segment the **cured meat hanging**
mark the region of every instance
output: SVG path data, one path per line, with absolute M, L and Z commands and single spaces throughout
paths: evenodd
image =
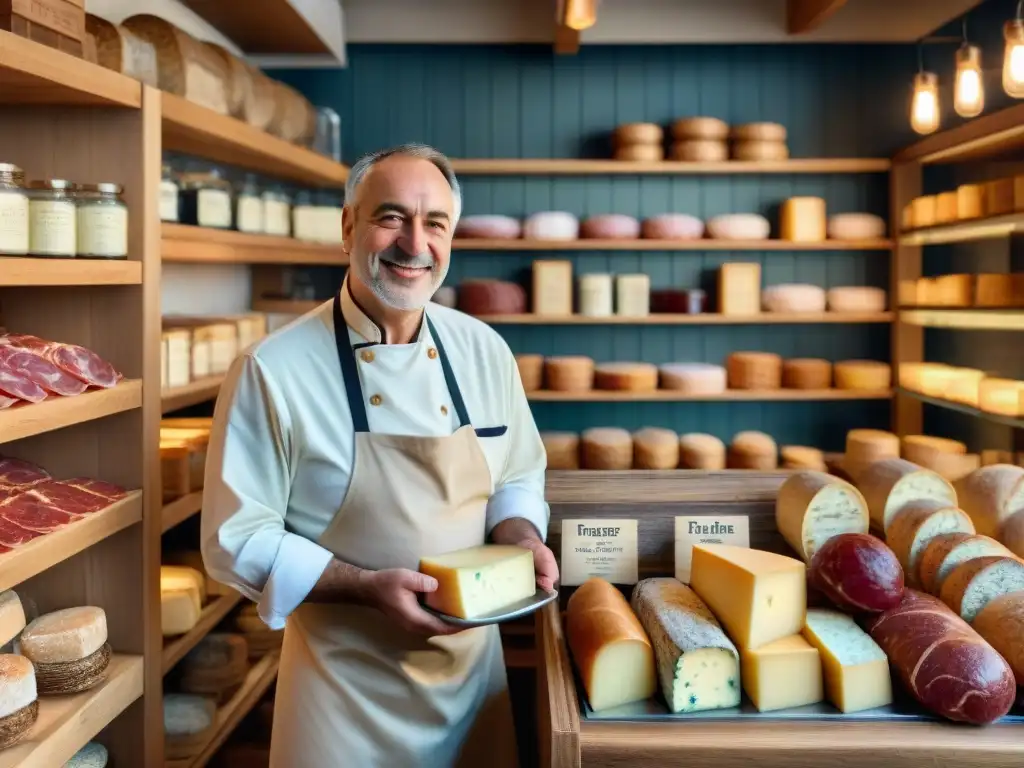
M 62 371 L 90 386 L 109 388 L 115 386 L 124 376 L 108 362 L 90 350 L 78 345 L 51 341 L 27 334 L 7 334 L 0 337 L 0 344 L 30 352 L 50 362 Z

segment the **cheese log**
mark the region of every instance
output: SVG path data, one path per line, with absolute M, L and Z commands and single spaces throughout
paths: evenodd
M 765 312 L 780 313 L 819 313 L 825 311 L 826 303 L 825 291 L 821 287 L 807 284 L 779 284 L 763 288 L 761 293 L 762 307 Z
M 676 469 L 679 463 L 679 436 L 672 430 L 663 428 L 649 427 L 636 431 L 633 435 L 634 458 L 633 463 L 633 469 L 658 470 Z
M 1014 592 L 994 598 L 978 613 L 971 626 L 1009 663 L 1019 687 L 1024 687 L 1024 592 Z
M 969 623 L 994 598 L 1011 592 L 1024 590 L 1024 564 L 1016 556 L 981 556 L 959 564 L 949 574 L 942 584 L 939 596 L 943 602 Z
M 566 637 L 592 709 L 597 711 L 652 697 L 657 689 L 654 655 L 651 642 L 625 598 L 615 586 L 595 576 L 580 585 L 568 600 L 565 617 Z
M 804 622 L 806 602 L 806 567 L 801 561 L 769 552 L 727 545 L 695 544 L 692 555 L 690 585 L 724 626 L 730 637 L 739 647 L 753 649 L 799 632 Z
M 836 611 L 820 608 L 809 608 L 802 634 L 807 641 L 818 650 L 821 659 L 826 699 L 843 713 L 852 713 L 889 705 L 893 699 L 888 659 L 876 642 L 848 616 Z
M 891 368 L 889 364 L 877 361 L 857 360 L 837 361 L 833 367 L 834 384 L 837 389 L 852 390 L 879 390 L 888 389 L 891 385 Z
M 993 555 L 1011 555 L 1011 551 L 995 540 L 987 536 L 966 532 L 950 532 L 933 537 L 926 545 L 919 561 L 918 568 L 919 581 L 924 590 L 933 595 L 939 595 L 943 584 L 950 572 L 960 564 L 976 558 Z
M 579 232 L 580 238 L 599 239 L 625 239 L 632 240 L 640 238 L 641 224 L 636 218 L 621 214 L 602 214 L 589 217 L 581 222 Z
M 727 214 L 713 217 L 707 221 L 707 231 L 709 236 L 714 239 L 731 240 L 761 240 L 768 239 L 770 232 L 770 225 L 767 219 L 757 214 Z
M 710 610 L 692 589 L 672 578 L 651 578 L 638 581 L 632 592 L 631 605 L 653 645 L 662 690 L 671 712 L 693 712 L 740 706 L 741 686 L 738 652 Z
M 38 699 L 34 668 L 30 660 L 22 655 L 10 654 L 0 654 L 0 718 L 5 718 L 31 704 Z
M 4 646 L 14 640 L 27 624 L 24 608 L 18 595 L 12 590 L 5 590 L 0 595 L 0 646 Z
M 524 391 L 529 392 L 541 389 L 543 382 L 544 359 L 542 355 L 536 354 L 516 354 L 515 359 Z
M 1004 659 L 975 631 L 937 598 L 914 590 L 907 590 L 899 605 L 873 618 L 865 628 L 885 653 L 907 690 L 927 709 L 951 720 L 981 725 L 995 721 L 1007 714 L 1014 702 L 1016 690 L 1012 671 Z
M 880 430 L 864 429 L 854 429 L 847 432 L 843 462 L 844 470 L 856 481 L 858 477 L 867 467 L 880 460 L 891 458 L 899 458 L 900 452 L 900 445 L 899 438 L 893 433 Z
M 684 162 L 721 162 L 729 159 L 729 146 L 727 142 L 718 140 L 694 140 L 674 141 L 670 148 L 670 155 L 672 160 Z
M 831 387 L 832 381 L 832 365 L 828 360 L 809 358 L 795 358 L 782 361 L 782 386 L 786 388 L 807 389 L 826 389 Z
M 783 201 L 780 208 L 780 222 L 779 233 L 782 240 L 798 242 L 820 242 L 826 240 L 827 232 L 826 204 L 824 198 L 804 196 L 790 198 Z
M 631 433 L 619 428 L 591 428 L 584 431 L 581 436 L 582 449 L 581 451 L 583 468 L 594 470 L 626 470 L 632 468 L 633 454 L 633 443 Z
M 1000 535 L 1003 544 L 1014 554 L 1019 557 L 1024 558 L 1024 510 L 1013 514 L 1004 521 L 1001 528 Z
M 456 228 L 455 237 L 460 238 L 513 239 L 519 238 L 522 233 L 522 225 L 518 220 L 508 216 L 500 215 L 469 215 L 461 218 Z
M 620 363 L 605 363 L 597 365 L 594 372 L 594 384 L 596 389 L 607 390 L 645 392 L 656 390 L 658 385 L 658 369 L 655 365 L 647 363 L 635 363 L 624 362 Z
M 523 238 L 527 239 L 548 240 L 577 240 L 579 233 L 579 222 L 576 216 L 570 213 L 557 211 L 535 213 L 527 217 L 523 223 Z
M 726 361 L 729 387 L 735 389 L 746 389 L 769 390 L 780 389 L 782 381 L 782 359 L 778 354 L 763 352 L 748 352 L 742 351 L 729 354 Z
M 686 469 L 715 470 L 721 470 L 726 468 L 726 448 L 724 442 L 712 435 L 701 433 L 689 433 L 680 436 L 680 467 Z
M 544 373 L 545 385 L 548 390 L 559 391 L 587 391 L 593 388 L 595 364 L 592 358 L 581 356 L 557 356 L 544 358 Z
M 811 561 L 808 572 L 808 583 L 841 609 L 851 613 L 876 613 L 887 610 L 898 604 L 904 592 L 905 576 L 896 555 L 881 541 L 875 537 L 864 533 L 846 533 L 832 537 L 820 547 Z
M 729 136 L 729 127 L 727 123 L 719 118 L 704 116 L 694 116 L 696 117 L 681 118 L 673 122 L 670 127 L 671 136 L 676 140 L 712 140 L 725 141 Z
M 908 503 L 893 517 L 885 533 L 886 541 L 897 557 L 904 571 L 909 586 L 918 587 L 922 585 L 919 566 L 925 548 L 933 538 L 942 534 L 955 533 L 974 534 L 974 527 L 969 517 L 962 510 L 946 503 L 926 500 Z
M 1004 521 L 1017 512 L 1024 510 L 1024 468 L 1006 464 L 998 464 L 979 468 L 956 484 L 957 495 L 960 500 L 960 507 L 971 517 L 977 533 L 999 539 L 1001 527 Z
M 426 604 L 439 612 L 465 619 L 475 618 L 499 611 L 534 595 L 537 589 L 532 551 L 521 547 L 489 544 L 464 549 L 440 555 L 420 558 L 419 571 L 436 579 L 438 583 L 437 589 L 426 594 Z
M 506 281 L 479 279 L 461 281 L 458 287 L 458 309 L 473 316 L 481 316 L 497 314 L 524 314 L 527 309 L 526 293 L 520 285 Z
M 779 452 L 782 467 L 788 469 L 812 470 L 826 473 L 827 467 L 823 452 L 816 448 L 805 446 L 781 446 Z
M 830 239 L 849 241 L 868 240 L 884 238 L 886 233 L 886 225 L 884 219 L 876 215 L 865 213 L 842 213 L 832 215 L 829 219 L 827 225 L 827 234 Z
M 776 527 L 793 550 L 806 562 L 810 562 L 819 547 L 834 536 L 843 533 L 868 533 L 868 510 L 864 498 L 854 486 L 836 477 L 822 472 L 804 471 L 791 474 L 779 489 L 776 499 L 775 510 Z
M 821 658 L 818 650 L 799 634 L 779 639 L 755 649 L 745 648 L 741 650 L 741 672 L 744 690 L 758 711 L 764 712 L 803 706 L 821 702 L 824 696 Z
M 884 311 L 886 306 L 886 292 L 879 288 L 863 286 L 843 286 L 831 288 L 827 291 L 826 298 L 829 311 L 836 312 L 856 312 L 867 313 Z
M 545 449 L 547 461 L 547 470 L 573 470 L 579 468 L 579 457 L 580 443 L 578 434 L 565 432 L 541 432 L 540 435 Z
M 650 217 L 643 221 L 641 229 L 642 237 L 648 239 L 689 240 L 702 238 L 704 233 L 704 224 L 702 220 L 691 215 L 675 213 L 667 213 Z
M 912 503 L 922 501 L 932 501 L 956 507 L 958 496 L 951 484 L 936 473 L 904 460 L 896 458 L 874 462 L 856 478 L 858 486 L 868 503 L 872 528 L 880 532 L 887 531 L 892 520 L 901 509 Z
M 727 373 L 724 367 L 712 364 L 702 363 L 672 363 L 659 366 L 659 381 L 661 389 L 677 391 L 692 396 L 721 394 L 727 389 Z

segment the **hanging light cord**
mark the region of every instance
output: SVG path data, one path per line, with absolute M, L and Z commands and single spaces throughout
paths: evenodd
M 1016 11 L 1016 18 L 1018 21 L 1022 20 L 1022 16 L 1024 16 L 1024 0 L 1018 0 Z

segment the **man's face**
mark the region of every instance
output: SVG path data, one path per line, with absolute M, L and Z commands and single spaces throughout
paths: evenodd
M 384 305 L 401 310 L 419 310 L 427 304 L 446 276 L 449 267 L 453 232 L 454 202 L 451 188 L 441 171 L 428 160 L 405 156 L 391 156 L 373 166 L 358 187 L 355 200 L 347 201 L 343 213 L 344 252 L 349 256 L 351 275 L 365 285 Z

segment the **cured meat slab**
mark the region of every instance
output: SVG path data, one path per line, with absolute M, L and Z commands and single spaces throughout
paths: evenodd
M 3 343 L 4 337 L 0 337 L 0 363 L 4 363 L 14 372 L 47 391 L 58 395 L 71 396 L 80 394 L 86 390 L 88 386 L 85 382 L 64 372 L 52 362 L 34 353 Z
M 111 364 L 90 350 L 78 345 L 51 341 L 27 334 L 8 334 L 0 337 L 0 344 L 30 352 L 50 362 L 66 374 L 79 380 L 90 386 L 109 388 L 114 386 L 124 378 Z
M 85 478 L 77 478 L 70 481 L 48 479 L 37 483 L 0 502 L 0 519 L 27 531 L 42 533 L 52 532 L 88 515 L 110 506 L 114 501 L 128 494 L 125 490 L 111 484 Z M 0 530 L 0 544 L 17 547 L 17 543 L 5 541 Z M 16 531 L 8 533 L 13 536 Z
M 0 486 L 25 486 L 32 485 L 41 481 L 51 479 L 50 473 L 34 463 L 11 457 L 0 457 Z
M 22 374 L 13 369 L 10 365 L 4 362 L 0 362 L 0 396 L 9 399 L 13 398 L 14 402 L 21 400 L 34 403 L 39 402 L 47 397 L 47 391 Z

